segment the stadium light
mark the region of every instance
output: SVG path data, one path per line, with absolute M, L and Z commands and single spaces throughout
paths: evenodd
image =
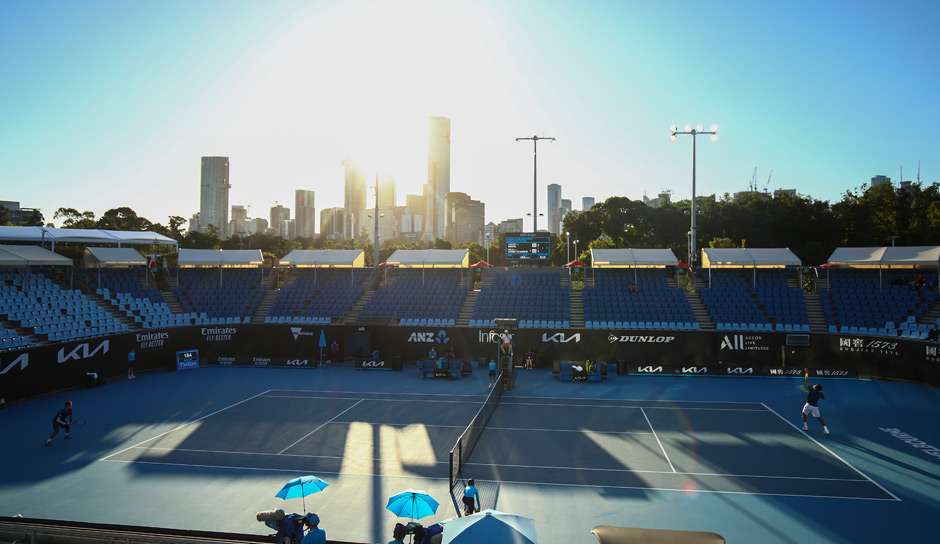
M 692 268 L 696 261 L 696 244 L 697 236 L 696 218 L 698 214 L 696 208 L 696 144 L 697 136 L 702 135 L 709 135 L 713 142 L 717 140 L 718 130 L 718 124 L 712 124 L 709 131 L 703 130 L 703 127 L 700 123 L 696 128 L 692 128 L 689 124 L 686 124 L 683 131 L 678 131 L 676 125 L 672 124 L 670 131 L 670 141 L 676 141 L 679 135 L 691 135 L 693 144 L 692 149 L 693 166 L 692 171 L 692 192 L 690 216 L 689 247 L 688 265 Z
M 533 233 L 538 233 L 537 226 L 539 214 L 537 212 L 537 142 L 544 140 L 555 141 L 555 137 L 540 137 L 534 134 L 533 136 L 516 138 L 515 141 L 529 140 L 533 141 L 533 211 L 531 215 L 533 219 Z

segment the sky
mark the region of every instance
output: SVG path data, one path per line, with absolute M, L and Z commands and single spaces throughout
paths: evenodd
M 0 5 L 0 198 L 42 209 L 48 221 L 60 206 L 96 211 L 127 205 L 155 222 L 198 212 L 200 156 L 230 156 L 231 204 L 251 205 L 250 215 L 265 217 L 275 201 L 292 207 L 294 189 L 314 189 L 317 209 L 343 205 L 343 160 L 354 160 L 368 172 L 395 176 L 399 204 L 426 181 L 428 117 L 447 116 L 452 122 L 451 188 L 485 202 L 487 222 L 522 216 L 532 210 L 532 146 L 513 139 L 534 134 L 558 138 L 539 147 L 539 209 L 544 212 L 547 183 L 558 183 L 579 210 L 581 196 L 642 198 L 668 188 L 677 199 L 691 194 L 691 141 L 669 142 L 670 125 L 719 124 L 719 141 L 698 141 L 698 194 L 745 191 L 757 166 L 759 188 L 789 188 L 831 201 L 877 174 L 914 179 L 919 161 L 923 181 L 940 180 L 940 38 L 940 3 L 933 1 L 868 2 L 638 1 L 312 2 L 209 0 L 74 1 L 8 0 Z

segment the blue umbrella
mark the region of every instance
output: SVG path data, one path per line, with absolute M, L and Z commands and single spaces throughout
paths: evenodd
M 414 490 L 405 490 L 390 497 L 385 508 L 400 517 L 408 517 L 412 519 L 420 519 L 434 514 L 438 508 L 439 504 L 436 500 L 424 491 Z
M 317 493 L 325 489 L 330 484 L 315 476 L 309 475 L 293 479 L 287 482 L 278 492 L 275 497 L 285 500 L 289 499 L 302 498 L 303 500 L 304 511 L 306 512 L 305 499 L 306 496 Z
M 535 528 L 533 520 L 525 517 L 501 512 L 494 510 L 486 510 L 482 512 L 452 520 L 444 525 L 442 544 L 469 544 L 483 542 L 498 544 L 536 544 L 537 540 Z

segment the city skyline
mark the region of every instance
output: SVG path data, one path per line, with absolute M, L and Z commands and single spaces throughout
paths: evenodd
M 159 222 L 171 214 L 187 217 L 199 210 L 198 161 L 203 155 L 231 157 L 232 203 L 263 210 L 275 202 L 292 202 L 295 188 L 314 189 L 320 209 L 343 205 L 343 159 L 356 160 L 368 181 L 378 174 L 394 175 L 399 194 L 420 194 L 427 180 L 427 118 L 443 115 L 451 120 L 450 191 L 465 192 L 486 203 L 487 222 L 524 216 L 531 201 L 531 155 L 512 141 L 519 134 L 547 133 L 559 140 L 539 156 L 539 210 L 546 210 L 545 187 L 552 182 L 580 189 L 568 197 L 624 195 L 636 200 L 668 188 L 676 201 L 689 196 L 690 155 L 686 147 L 668 143 L 669 125 L 720 123 L 722 138 L 699 148 L 699 193 L 720 194 L 744 190 L 756 165 L 761 183 L 773 169 L 770 192 L 782 186 L 831 201 L 877 174 L 914 180 L 919 159 L 925 182 L 940 178 L 934 158 L 940 136 L 922 128 L 940 115 L 936 99 L 938 41 L 927 39 L 940 20 L 936 3 L 912 1 L 905 10 L 840 2 L 776 6 L 773 17 L 746 1 L 662 11 L 651 5 L 624 6 L 595 2 L 583 10 L 561 4 L 413 3 L 369 6 L 371 17 L 362 18 L 364 2 L 335 5 L 278 2 L 263 6 L 246 1 L 229 10 L 172 1 L 157 5 L 65 4 L 38 1 L 0 5 L 0 68 L 15 84 L 0 89 L 6 122 L 0 130 L 1 197 L 41 209 L 49 222 L 60 205 L 100 212 L 124 204 Z M 366 38 L 342 52 L 330 47 L 352 28 Z M 840 20 L 840 33 L 829 31 L 828 20 Z M 71 24 L 91 17 L 98 25 Z

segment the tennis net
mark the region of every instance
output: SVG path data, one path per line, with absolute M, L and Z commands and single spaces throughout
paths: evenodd
M 456 486 L 462 484 L 461 476 L 464 464 L 469 458 L 491 416 L 498 406 L 504 389 L 502 372 L 500 373 L 492 389 L 486 399 L 465 430 L 458 438 L 454 446 L 449 453 L 450 485 L 452 489 Z

